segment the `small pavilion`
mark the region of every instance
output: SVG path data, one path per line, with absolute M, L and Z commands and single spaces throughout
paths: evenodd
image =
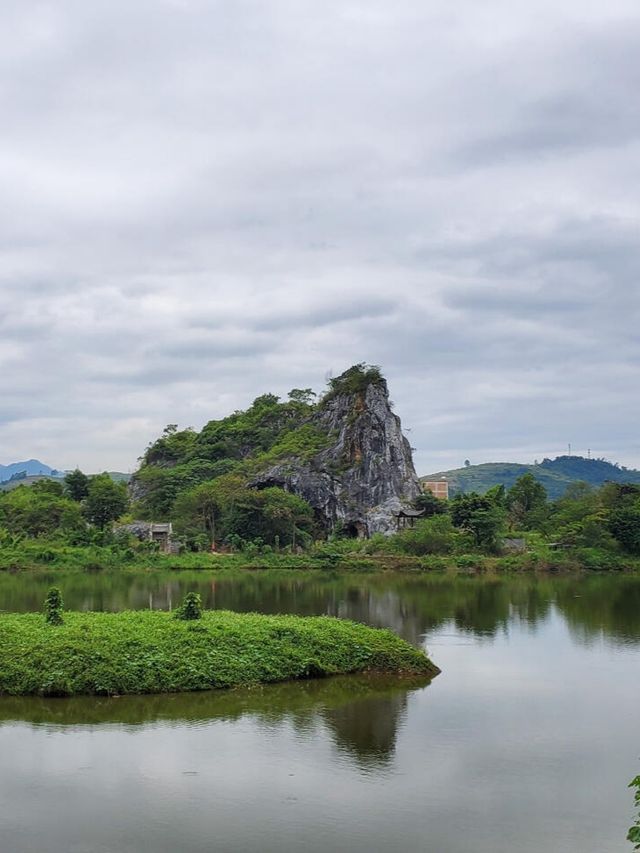
M 402 508 L 399 512 L 395 514 L 397 531 L 398 531 L 408 528 L 412 528 L 415 524 L 415 520 L 424 516 L 424 510 L 417 510 L 405 508 Z

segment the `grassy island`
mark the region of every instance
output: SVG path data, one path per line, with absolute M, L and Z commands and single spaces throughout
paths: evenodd
M 200 619 L 190 622 L 173 619 L 170 613 L 156 611 L 126 612 L 116 613 L 65 613 L 63 625 L 48 625 L 39 614 L 0 614 L 0 695 L 33 695 L 50 696 L 139 694 L 207 690 L 370 671 L 433 676 L 440 670 L 421 652 L 387 630 L 374 629 L 354 622 L 327 617 L 269 616 L 218 611 L 205 611 Z

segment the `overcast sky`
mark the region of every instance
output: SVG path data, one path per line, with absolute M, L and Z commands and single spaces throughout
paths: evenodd
M 34 456 L 61 468 L 131 470 L 147 444 L 170 422 L 198 428 L 270 391 L 284 396 L 293 387 L 323 388 L 327 379 L 359 360 L 381 365 L 422 473 L 480 461 L 540 459 L 573 450 L 640 467 L 640 345 L 640 6 L 637 0 L 341 0 L 135 0 L 56 0 L 48 3 L 3 0 L 0 12 L 0 464 Z

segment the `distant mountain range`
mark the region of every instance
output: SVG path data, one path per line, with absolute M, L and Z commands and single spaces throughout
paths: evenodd
M 530 465 L 515 463 L 487 463 L 448 470 L 422 476 L 421 481 L 444 479 L 448 480 L 450 496 L 461 493 L 477 492 L 482 494 L 495 485 L 503 484 L 508 490 L 522 474 L 530 472 L 545 486 L 549 498 L 554 500 L 562 496 L 568 485 L 578 481 L 583 481 L 597 487 L 607 482 L 631 483 L 640 484 L 640 471 L 626 468 L 602 459 L 588 459 L 584 457 L 564 455 L 553 459 L 545 459 L 539 464 Z M 0 490 L 23 484 L 29 485 L 41 478 L 64 478 L 65 471 L 54 468 L 36 459 L 0 466 Z M 114 480 L 128 482 L 131 475 L 121 472 L 108 472 Z
M 514 463 L 487 463 L 439 472 L 421 477 L 421 480 L 438 480 L 444 478 L 449 482 L 449 496 L 462 493 L 477 492 L 482 494 L 495 485 L 503 484 L 508 490 L 522 474 L 530 472 L 544 485 L 550 499 L 554 500 L 560 497 L 571 483 L 583 481 L 597 487 L 609 481 L 640 484 L 640 471 L 623 467 L 600 459 L 588 459 L 583 457 L 564 455 L 552 460 L 546 458 L 539 464 L 530 465 Z
M 60 477 L 64 476 L 64 472 L 53 468 L 35 459 L 31 459 L 26 461 L 13 463 L 6 465 L 0 465 L 0 483 L 12 480 L 35 476 Z
M 18 462 L 7 465 L 0 465 L 0 489 L 5 490 L 22 484 L 29 485 L 43 478 L 51 478 L 58 479 L 64 477 L 66 472 L 52 467 L 36 459 L 31 459 L 22 462 Z M 122 472 L 108 472 L 113 480 L 129 482 L 130 475 Z

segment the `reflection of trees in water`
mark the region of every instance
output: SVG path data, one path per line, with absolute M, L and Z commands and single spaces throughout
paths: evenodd
M 323 719 L 332 732 L 336 743 L 340 750 L 356 758 L 359 764 L 368 767 L 378 767 L 387 765 L 394 755 L 398 728 L 405 715 L 407 704 L 407 693 L 370 698 L 347 704 L 335 709 L 327 709 L 322 712 Z
M 588 579 L 588 583 L 582 583 L 578 580 L 566 584 L 557 591 L 557 606 L 567 621 L 574 637 L 583 642 L 590 642 L 603 636 L 614 640 L 636 643 L 640 642 L 640 577 L 628 576 L 613 579 L 605 576 L 595 576 Z
M 385 767 L 393 758 L 398 730 L 406 710 L 408 693 L 423 688 L 430 682 L 426 678 L 402 680 L 388 676 L 351 676 L 275 685 L 256 689 L 145 696 L 126 696 L 115 699 L 100 697 L 78 697 L 70 699 L 40 699 L 32 697 L 0 697 L 0 721 L 22 721 L 36 725 L 80 726 L 113 725 L 135 727 L 163 722 L 175 725 L 201 724 L 208 721 L 232 721 L 249 717 L 266 730 L 275 731 L 289 723 L 302 738 L 314 738 L 320 729 L 325 730 L 339 750 L 362 767 L 372 769 Z
M 431 575 L 345 575 L 314 572 L 279 571 L 214 573 L 198 572 L 147 573 L 60 574 L 0 576 L 0 609 L 20 611 L 41 609 L 46 589 L 54 582 L 62 588 L 67 608 L 84 610 L 169 609 L 176 606 L 187 591 L 199 591 L 206 608 L 308 615 L 328 614 L 390 629 L 417 645 L 422 635 L 450 623 L 459 631 L 481 636 L 494 636 L 516 622 L 533 630 L 548 617 L 554 601 L 578 637 L 586 640 L 602 631 L 613 639 L 640 640 L 640 578 L 629 576 L 533 576 L 503 577 Z

